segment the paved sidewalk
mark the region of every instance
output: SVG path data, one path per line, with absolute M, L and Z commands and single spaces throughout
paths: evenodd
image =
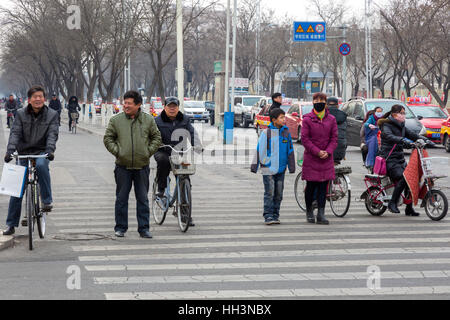
M 0 233 L 0 251 L 8 248 L 12 247 L 14 243 L 14 237 L 12 236 L 4 236 Z

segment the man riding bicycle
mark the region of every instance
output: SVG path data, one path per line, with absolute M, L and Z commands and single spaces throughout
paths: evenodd
M 12 94 L 11 96 L 10 94 L 9 99 L 5 104 L 5 109 L 7 112 L 7 127 L 10 128 L 12 127 L 13 122 L 14 118 L 16 115 L 17 107 L 17 103 Z
M 184 138 L 188 138 L 195 150 L 202 151 L 202 145 L 195 132 L 195 130 L 191 123 L 190 118 L 179 111 L 179 107 L 180 103 L 178 99 L 174 97 L 168 97 L 165 101 L 164 109 L 161 113 L 155 120 L 161 134 L 163 145 L 169 145 L 173 147 L 177 146 L 178 148 L 181 141 L 183 145 L 187 142 Z M 157 197 L 161 198 L 164 197 L 164 192 L 167 187 L 167 178 L 169 175 L 171 168 L 169 158 L 172 151 L 170 148 L 160 148 L 155 154 L 154 156 L 157 163 L 157 176 L 158 190 Z M 192 217 L 189 226 L 194 226 Z
M 52 208 L 52 200 L 51 183 L 49 169 L 49 161 L 53 161 L 59 132 L 58 113 L 45 105 L 45 91 L 43 87 L 39 86 L 34 86 L 28 92 L 29 105 L 17 111 L 15 123 L 11 130 L 6 154 L 4 158 L 6 163 L 12 160 L 11 155 L 16 151 L 21 155 L 37 155 L 48 154 L 47 158 L 36 159 L 36 168 L 39 179 L 39 183 L 43 205 L 43 211 L 49 212 Z M 11 197 L 9 202 L 8 215 L 6 223 L 8 228 L 2 235 L 12 235 L 15 231 L 15 227 L 18 227 L 21 213 L 22 198 Z M 27 166 L 27 159 L 20 160 L 20 165 Z

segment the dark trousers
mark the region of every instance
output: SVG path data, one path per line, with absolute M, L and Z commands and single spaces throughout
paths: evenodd
M 264 193 L 264 211 L 263 215 L 265 219 L 271 218 L 278 219 L 281 205 L 281 202 L 283 198 L 285 172 L 274 175 L 263 175 L 263 180 L 265 192 Z
M 49 159 L 40 158 L 36 160 L 36 167 L 41 196 L 41 202 L 44 204 L 50 204 L 53 202 L 52 197 L 51 185 L 51 181 L 49 169 Z M 18 227 L 20 219 L 21 214 L 22 202 L 23 197 L 21 198 L 14 197 L 10 197 L 7 220 L 6 225 L 10 227 Z M 22 159 L 19 161 L 19 165 L 26 166 L 28 165 L 28 161 L 26 159 Z
M 115 172 L 114 170 L 116 185 L 115 220 L 116 223 L 115 230 L 125 232 L 128 230 L 128 206 L 129 194 L 134 183 L 135 196 L 137 203 L 137 208 L 136 212 L 138 225 L 138 232 L 148 231 L 150 226 L 149 217 L 150 213 L 148 196 L 149 188 L 149 178 L 150 168 L 147 166 L 139 170 L 134 170 L 126 169 L 125 167 L 116 165 Z
M 312 204 L 314 200 L 318 200 L 318 208 L 325 208 L 326 202 L 326 195 L 328 183 L 328 181 L 320 182 L 311 181 L 307 181 L 307 185 L 305 191 L 305 200 L 307 208 L 313 207 L 312 206 Z
M 69 121 L 69 131 L 71 131 L 72 125 L 72 121 L 74 121 L 71 116 L 71 112 L 68 112 L 68 116 L 69 120 L 68 123 Z M 77 117 L 76 122 L 78 125 L 78 119 Z
M 167 152 L 161 151 L 157 151 L 154 156 L 157 163 L 157 174 L 158 192 L 162 192 L 166 189 L 167 185 L 167 177 L 169 176 L 171 169 L 169 158 L 170 156 Z

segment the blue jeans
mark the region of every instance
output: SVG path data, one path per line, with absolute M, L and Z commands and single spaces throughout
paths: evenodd
M 264 193 L 264 211 L 263 215 L 265 219 L 271 218 L 278 219 L 280 210 L 281 203 L 283 196 L 284 184 L 285 172 L 274 175 L 264 175 L 263 180 L 265 192 Z
M 117 187 L 116 188 L 115 217 L 116 226 L 114 230 L 124 232 L 128 231 L 128 205 L 129 195 L 132 186 L 134 182 L 135 195 L 137 203 L 137 212 L 138 232 L 141 233 L 145 231 L 149 231 L 150 224 L 149 219 L 150 214 L 148 197 L 149 187 L 149 178 L 150 168 L 147 166 L 139 170 L 131 170 L 121 166 L 116 165 L 114 173 Z
M 44 204 L 51 204 L 52 202 L 51 182 L 49 168 L 49 159 L 39 158 L 36 161 L 36 167 L 41 197 L 41 202 Z M 22 202 L 22 198 L 11 197 L 9 203 L 8 214 L 6 223 L 8 227 L 18 227 L 20 219 L 21 214 Z M 28 161 L 25 159 L 21 159 L 18 163 L 23 166 L 28 166 Z

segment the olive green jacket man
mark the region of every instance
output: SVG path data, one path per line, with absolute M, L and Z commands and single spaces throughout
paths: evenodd
M 116 157 L 116 164 L 131 169 L 139 170 L 149 165 L 150 159 L 156 152 L 161 145 L 162 139 L 154 119 L 152 116 L 143 112 L 139 109 L 134 119 L 128 116 L 123 112 L 112 117 L 106 130 L 103 141 L 107 150 Z

